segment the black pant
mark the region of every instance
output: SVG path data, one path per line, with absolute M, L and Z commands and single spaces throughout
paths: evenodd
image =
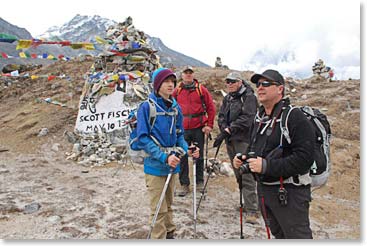
M 297 186 L 290 184 L 285 184 L 284 187 L 287 191 L 287 206 L 281 206 L 278 197 L 279 185 L 258 185 L 259 202 L 262 210 L 261 197 L 263 193 L 265 203 L 266 215 L 269 220 L 271 233 L 275 236 L 276 239 L 312 239 L 312 232 L 310 228 L 309 213 L 309 204 L 311 200 L 311 196 L 310 185 L 304 186 Z
M 185 130 L 184 135 L 184 137 L 189 146 L 190 146 L 192 142 L 197 142 L 200 149 L 200 157 L 196 162 L 196 183 L 203 183 L 204 181 L 204 168 L 203 166 L 204 162 L 203 158 L 204 148 L 204 135 L 206 135 L 202 132 L 202 128 L 201 127 L 199 128 Z M 181 159 L 180 166 L 180 171 L 179 176 L 180 184 L 183 185 L 190 185 L 189 174 L 188 155 L 186 155 Z

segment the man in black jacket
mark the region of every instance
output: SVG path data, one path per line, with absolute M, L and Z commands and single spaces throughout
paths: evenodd
M 311 199 L 309 170 L 313 162 L 314 139 L 315 135 L 309 121 L 299 108 L 293 108 L 288 118 L 288 132 L 281 131 L 280 121 L 283 110 L 290 110 L 290 103 L 288 98 L 284 98 L 285 83 L 283 77 L 277 70 L 267 70 L 260 74 L 255 74 L 251 77 L 251 81 L 256 84 L 258 99 L 262 105 L 259 109 L 252 127 L 250 144 L 246 155 L 253 151 L 252 156 L 247 159 L 248 169 L 258 179 L 258 194 L 262 212 L 266 225 L 270 227 L 271 233 L 278 239 L 286 238 L 299 239 L 312 239 L 312 233 L 309 220 L 309 203 Z M 236 157 L 233 161 L 237 169 L 244 163 Z M 290 145 L 284 138 L 290 138 Z M 243 161 L 247 156 L 242 156 Z
M 225 139 L 228 154 L 231 162 L 236 154 L 237 153 L 242 152 L 247 148 L 249 141 L 249 132 L 255 116 L 258 105 L 257 100 L 252 88 L 247 83 L 243 81 L 239 73 L 235 72 L 230 72 L 225 79 L 229 93 L 224 98 L 218 116 L 218 124 L 221 132 L 216 139 L 214 143 L 214 147 L 218 147 L 221 142 Z M 244 200 L 244 210 L 246 213 L 246 222 L 254 224 L 257 223 L 257 219 L 258 205 L 256 191 L 256 182 L 251 174 L 246 174 L 240 175 L 238 169 L 234 169 L 237 182 L 239 183 L 242 177 L 242 193 Z

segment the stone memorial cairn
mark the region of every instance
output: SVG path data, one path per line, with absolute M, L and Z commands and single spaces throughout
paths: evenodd
M 312 65 L 312 67 L 313 75 L 317 77 L 322 77 L 331 80 L 331 79 L 334 75 L 334 73 L 332 69 L 324 64 L 324 62 L 322 59 L 318 59 L 317 63 L 316 61 L 313 67 Z
M 140 103 L 147 98 L 152 89 L 151 75 L 154 70 L 161 66 L 159 62 L 159 58 L 147 42 L 147 38 L 143 32 L 136 29 L 132 22 L 132 18 L 128 17 L 124 22 L 111 26 L 107 29 L 105 38 L 96 37 L 96 41 L 103 45 L 103 52 L 99 54 L 89 71 L 85 76 L 86 81 L 81 95 L 80 108 L 88 108 L 92 113 L 101 96 L 109 95 L 117 90 L 124 92 L 121 99 L 126 106 L 132 109 L 136 108 Z M 77 131 L 65 133 L 69 141 L 74 144 L 72 153 L 67 153 L 67 159 L 71 159 L 85 166 L 100 166 L 113 161 L 123 162 L 127 160 L 127 141 L 129 134 L 129 124 L 127 123 L 125 127 L 109 132 L 103 131 L 88 133 Z

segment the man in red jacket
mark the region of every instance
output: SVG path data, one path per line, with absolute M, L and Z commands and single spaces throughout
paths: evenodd
M 204 135 L 208 136 L 213 128 L 216 111 L 212 97 L 208 90 L 194 78 L 194 69 L 190 66 L 185 66 L 182 72 L 182 81 L 175 90 L 173 94 L 181 108 L 184 116 L 184 135 L 185 139 L 189 145 L 193 142 L 197 142 L 200 149 L 200 157 L 197 161 L 196 166 L 196 177 L 197 189 L 200 193 L 203 189 L 204 177 L 204 163 L 203 159 L 204 147 Z M 181 159 L 181 170 L 179 174 L 179 179 L 181 186 L 178 191 L 178 196 L 186 196 L 190 191 L 190 184 L 189 173 L 188 158 L 187 155 Z

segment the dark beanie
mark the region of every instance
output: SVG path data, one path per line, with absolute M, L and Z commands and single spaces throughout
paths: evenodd
M 172 76 L 174 76 L 176 80 L 177 79 L 176 75 L 170 69 L 164 68 L 159 68 L 153 72 L 152 78 L 154 85 L 154 92 L 157 94 L 163 82 L 167 77 Z M 176 87 L 176 82 L 175 85 Z

